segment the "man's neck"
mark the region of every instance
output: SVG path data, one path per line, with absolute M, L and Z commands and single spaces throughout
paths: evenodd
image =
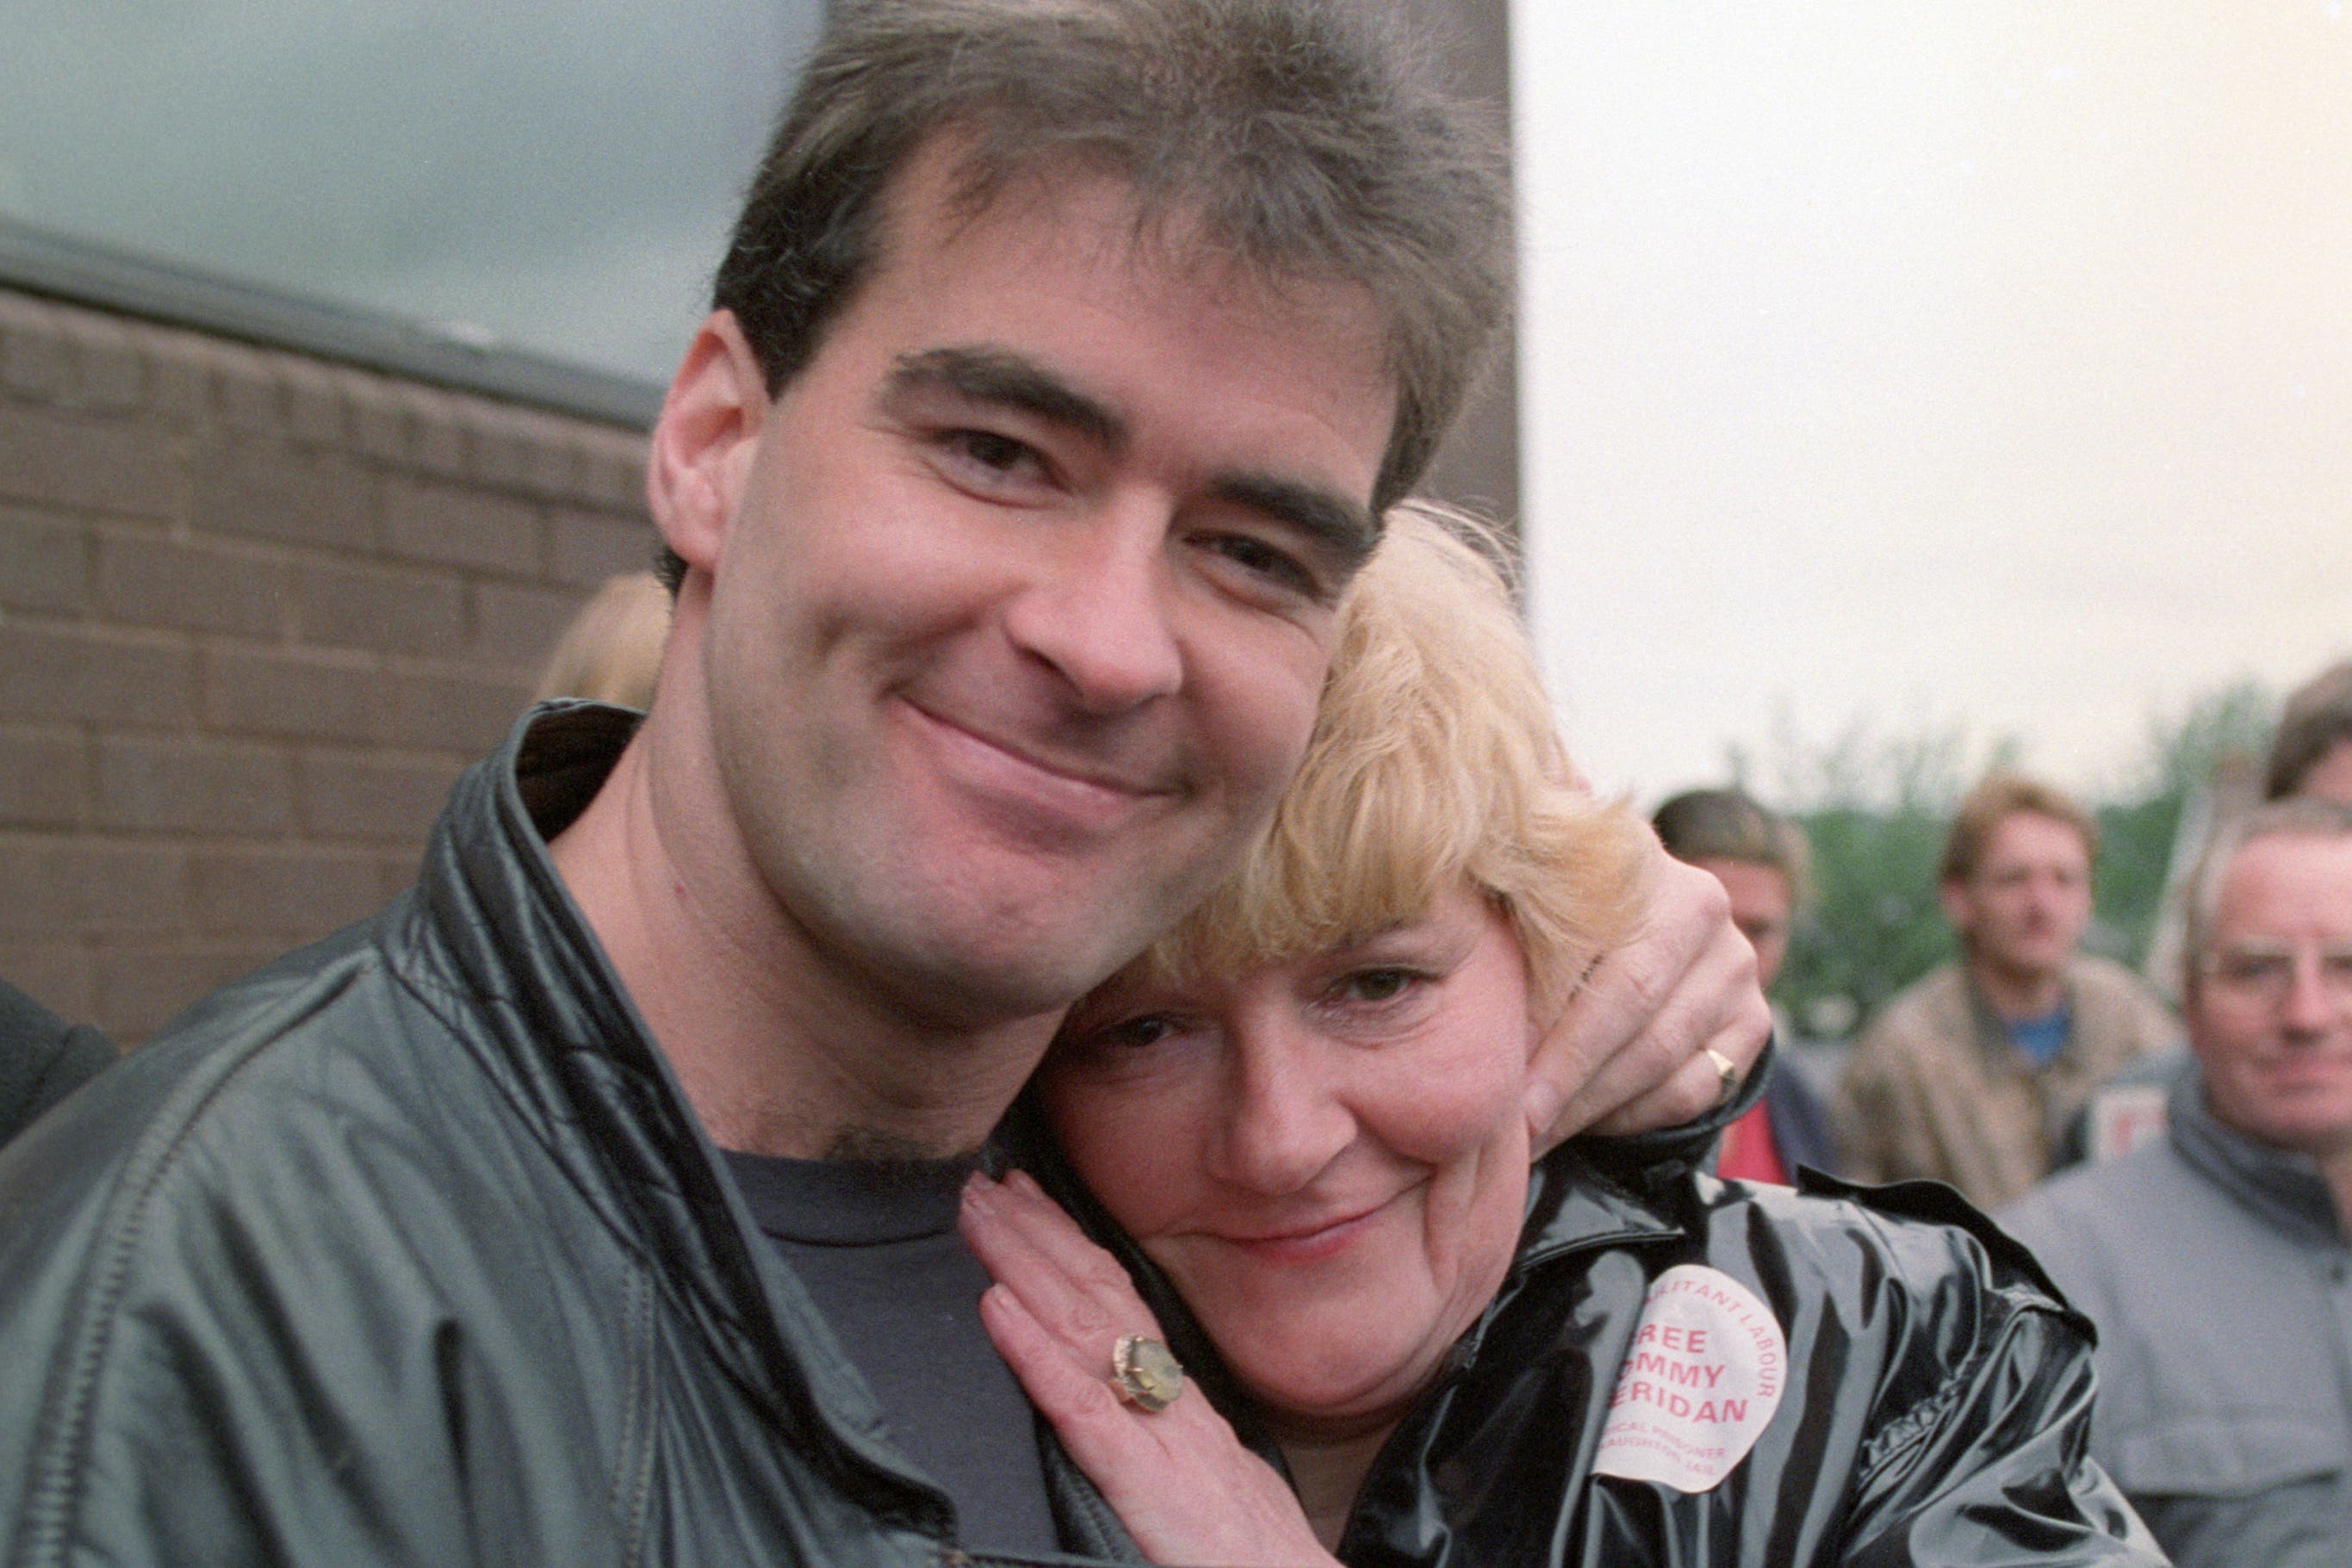
M 658 703 L 586 810 L 551 844 L 551 857 L 712 1140 L 723 1148 L 791 1157 L 944 1157 L 978 1148 L 1045 1051 L 1058 1014 L 971 1028 L 922 1023 L 832 963 L 777 904 L 734 840 L 716 781 L 691 769 L 664 767 L 663 747 L 674 744 Z
M 2003 1023 L 2019 1023 L 2044 1018 L 2064 1005 L 2066 998 L 2064 968 L 2049 971 L 2018 972 L 1972 955 L 1965 960 L 1969 979 L 1989 1008 Z
M 1370 1429 L 1330 1437 L 1282 1436 L 1278 1442 L 1313 1531 L 1326 1550 L 1336 1552 L 1361 1485 L 1395 1423 L 1388 1422 Z

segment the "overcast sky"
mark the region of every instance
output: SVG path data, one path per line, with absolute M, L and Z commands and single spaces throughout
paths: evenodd
M 1777 713 L 1816 739 L 1864 719 L 1893 732 L 1964 722 L 1981 739 L 2014 735 L 2032 765 L 2093 789 L 2121 775 L 2155 715 L 2240 675 L 2284 686 L 2352 647 L 2352 29 L 2335 0 L 1787 1 L 1769 5 L 1685 0 L 1515 0 L 1515 108 L 1522 192 L 1523 447 L 1536 622 L 1579 756 L 1601 783 L 1657 796 L 1722 774 L 1727 742 L 1768 751 Z

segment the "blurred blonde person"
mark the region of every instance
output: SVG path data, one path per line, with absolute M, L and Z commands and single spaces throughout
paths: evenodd
M 643 710 L 650 706 L 670 618 L 671 598 L 651 570 L 611 576 L 573 618 L 548 661 L 533 693 L 534 702 L 557 697 L 581 697 Z

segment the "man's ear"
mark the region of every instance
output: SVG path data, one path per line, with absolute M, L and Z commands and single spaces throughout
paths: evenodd
M 1972 902 L 1968 895 L 1966 883 L 1947 878 L 1937 883 L 1939 903 L 1948 921 L 1955 930 L 1965 935 L 1972 927 L 1974 913 Z
M 665 540 L 692 569 L 713 570 L 738 505 L 770 403 L 763 373 L 731 312 L 713 312 L 698 329 L 668 390 L 650 442 L 647 472 L 648 504 Z

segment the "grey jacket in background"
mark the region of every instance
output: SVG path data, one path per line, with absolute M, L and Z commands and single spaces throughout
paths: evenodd
M 2259 1145 L 2216 1123 L 2204 1103 L 2201 1075 L 2190 1070 L 2175 1084 L 2165 1138 L 2054 1181 L 2000 1217 L 2098 1327 L 2098 1396 L 2091 1448 L 2183 1568 L 2343 1568 L 2352 1562 L 2352 1259 L 2326 1187 L 2310 1160 Z

